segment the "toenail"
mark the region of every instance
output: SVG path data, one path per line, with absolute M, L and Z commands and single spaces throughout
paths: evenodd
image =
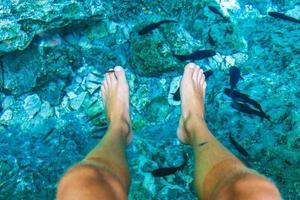
M 190 68 L 194 68 L 195 67 L 194 64 L 190 64 L 189 67 Z

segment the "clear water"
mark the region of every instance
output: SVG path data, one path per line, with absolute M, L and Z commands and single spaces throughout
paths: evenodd
M 197 50 L 209 49 L 218 52 L 215 56 L 194 61 L 206 70 L 213 70 L 213 75 L 207 80 L 206 109 L 206 120 L 211 131 L 220 141 L 238 157 L 250 166 L 275 182 L 282 194 L 283 198 L 293 200 L 300 199 L 300 59 L 300 23 L 273 17 L 267 13 L 275 10 L 300 21 L 300 5 L 295 0 L 285 1 L 266 0 L 262 1 L 232 0 L 201 1 L 197 0 L 153 1 L 144 0 L 136 1 L 80 0 L 70 1 L 66 0 L 24 1 L 0 0 L 0 81 L 1 87 L 0 98 L 1 102 L 0 125 L 0 199 L 55 199 L 55 193 L 58 180 L 68 168 L 82 159 L 101 139 L 104 131 L 98 129 L 107 125 L 99 92 L 103 72 L 116 65 L 122 65 L 126 70 L 126 76 L 129 81 L 134 139 L 127 151 L 132 177 L 129 199 L 196 199 L 193 187 L 193 159 L 191 149 L 187 146 L 182 146 L 176 138 L 176 128 L 180 114 L 180 102 L 174 101 L 173 94 L 177 88 L 184 65 L 191 60 L 181 61 L 174 55 L 188 55 Z M 229 87 L 229 68 L 236 65 L 240 70 L 242 78 L 237 84 L 236 89 L 258 102 L 270 120 L 261 120 L 258 116 L 239 112 L 231 106 L 232 99 L 224 94 L 224 89 Z M 174 166 L 182 162 L 182 155 L 185 151 L 191 156 L 186 167 L 178 173 L 164 178 L 154 178 L 151 174 L 152 170 L 162 166 Z M 137 33 L 150 24 L 162 20 L 176 20 L 177 22 L 165 23 L 146 34 Z M 229 133 L 248 152 L 249 156 L 243 156 L 229 141 Z

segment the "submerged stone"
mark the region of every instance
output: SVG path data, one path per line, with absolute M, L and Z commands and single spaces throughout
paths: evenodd
M 74 110 L 78 110 L 81 106 L 86 96 L 87 92 L 84 92 L 80 93 L 81 94 L 75 96 L 75 97 L 70 99 L 70 107 L 74 109 Z
M 110 9 L 108 6 L 100 1 L 69 1 L 59 0 L 54 2 L 51 0 L 41 1 L 30 0 L 26 1 L 6 1 L 2 4 L 5 9 L 4 12 L 0 12 L 0 55 L 17 50 L 24 50 L 32 41 L 35 36 L 40 33 L 46 31 L 58 29 L 62 27 L 79 26 L 102 20 L 107 14 Z M 2 6 L 1 2 L 0 6 Z
M 29 118 L 32 118 L 36 113 L 40 111 L 41 105 L 41 101 L 38 95 L 36 94 L 32 94 L 34 95 L 31 95 L 25 98 L 24 102 L 23 107 L 29 116 Z
M 140 35 L 136 33 L 133 33 L 131 39 L 130 38 L 131 44 L 130 49 L 131 55 L 130 59 L 131 63 L 134 67 L 134 70 L 139 74 L 143 76 L 157 76 L 165 72 L 169 72 L 176 71 L 182 68 L 182 62 L 178 60 L 174 57 L 174 54 L 183 55 L 190 53 L 197 49 L 202 47 L 200 42 L 196 40 L 182 27 L 176 23 L 171 23 L 169 24 L 164 24 L 159 28 L 155 29 L 148 33 L 143 35 Z
M 5 122 L 11 120 L 12 118 L 13 113 L 12 110 L 8 110 L 4 111 L 0 118 L 0 121 L 4 121 Z

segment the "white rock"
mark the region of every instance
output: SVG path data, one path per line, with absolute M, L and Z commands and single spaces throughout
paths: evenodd
M 117 30 L 118 24 L 112 21 L 110 22 L 108 22 L 107 27 L 107 31 L 111 34 L 113 34 L 117 32 Z
M 225 60 L 228 65 L 233 66 L 235 65 L 235 59 L 231 56 L 226 56 Z
M 232 56 L 235 60 L 237 66 L 238 65 L 245 63 L 248 59 L 248 55 L 244 53 L 235 53 L 237 54 L 233 54 Z
M 1 115 L 0 120 L 3 121 L 8 121 L 12 119 L 12 116 L 13 112 L 11 110 L 7 110 Z
M 10 106 L 14 104 L 15 100 L 13 96 L 9 96 L 5 97 L 2 103 L 2 108 L 5 110 L 9 108 Z
M 170 88 L 168 96 L 168 102 L 171 106 L 172 105 L 176 106 L 181 104 L 181 102 L 179 101 L 174 101 L 173 98 L 174 94 L 180 86 L 180 81 L 182 77 L 183 76 L 178 76 L 174 78 L 173 77 L 171 84 L 170 83 Z
M 53 109 L 48 101 L 46 101 L 41 105 L 41 109 L 40 114 L 44 119 L 46 119 L 52 116 L 53 114 Z
M 87 92 L 83 92 L 81 93 L 77 96 L 74 98 L 70 100 L 70 107 L 74 109 L 74 110 L 78 110 L 81 106 L 86 96 Z
M 34 94 L 29 96 L 24 100 L 24 104 L 23 107 L 31 119 L 38 111 L 39 113 L 41 106 L 41 101 L 38 95 L 36 94 Z
M 67 93 L 67 96 L 71 99 L 75 98 L 77 95 L 72 91 L 71 91 Z

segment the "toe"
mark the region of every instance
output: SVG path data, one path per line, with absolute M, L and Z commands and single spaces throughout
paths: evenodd
M 183 77 L 192 77 L 193 72 L 196 67 L 197 66 L 193 63 L 190 63 L 186 65 L 185 68 L 184 72 Z
M 200 83 L 203 73 L 203 71 L 200 67 L 200 70 L 198 74 L 197 75 L 197 82 Z
M 115 84 L 117 80 L 113 69 L 109 69 L 109 72 L 107 72 L 108 76 L 110 80 L 111 85 L 112 84 Z
M 122 81 L 126 81 L 126 78 L 124 69 L 120 66 L 117 66 L 114 68 L 115 72 L 115 73 L 117 80 Z
M 111 79 L 109 73 L 106 73 L 105 75 L 105 79 L 106 85 L 107 87 L 111 85 Z
M 200 80 L 200 85 L 202 88 L 205 82 L 205 75 L 202 73 Z
M 194 81 L 197 81 L 198 75 L 200 73 L 200 69 L 197 65 L 193 73 L 192 77 Z

